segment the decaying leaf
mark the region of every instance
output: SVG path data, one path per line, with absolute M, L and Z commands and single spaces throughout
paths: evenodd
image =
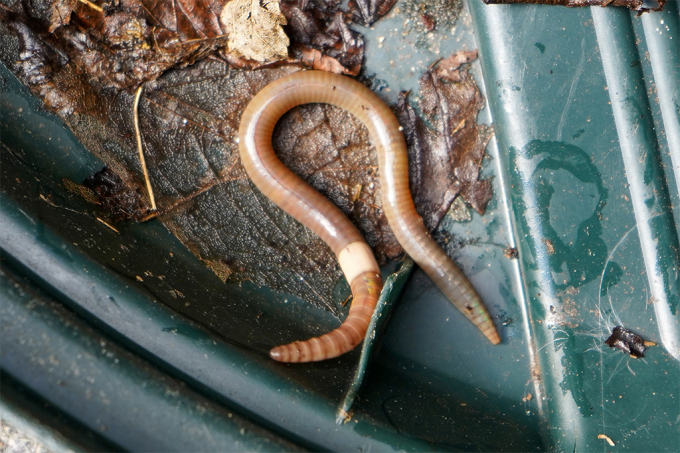
M 42 33 L 43 46 L 58 48 L 62 58 L 72 61 L 87 75 L 88 83 L 119 89 L 138 85 L 143 82 L 152 80 L 170 68 L 190 65 L 227 44 L 225 33 L 219 21 L 219 14 L 227 0 L 178 0 L 171 2 L 163 0 L 129 0 L 106 3 L 97 10 L 96 3 L 66 0 L 42 0 L 33 2 L 14 2 L 10 14 L 6 10 L 0 11 L 0 15 L 4 15 L 3 21 L 31 23 L 32 31 Z
M 121 178 L 107 167 L 86 179 L 81 186 L 85 189 L 89 189 L 96 197 L 96 201 L 103 209 L 111 215 L 113 221 L 117 222 L 130 219 L 141 220 L 149 211 L 144 205 L 138 189 L 134 190 L 124 184 Z
M 396 0 L 350 0 L 348 6 L 348 10 L 353 15 L 356 22 L 368 26 L 372 25 L 377 20 L 389 11 L 396 2 Z
M 308 64 L 312 64 L 313 69 L 327 70 L 342 67 L 342 71 L 334 70 L 334 72 L 357 75 L 360 71 L 364 53 L 364 41 L 362 36 L 348 27 L 344 14 L 332 8 L 310 9 L 305 9 L 305 1 L 300 0 L 300 5 L 295 1 L 282 3 L 282 9 L 289 22 L 285 29 L 293 44 L 291 51 L 294 57 Z
M 322 52 L 316 49 L 303 46 L 295 46 L 292 50 L 293 55 L 299 60 L 311 68 L 328 72 L 349 75 L 357 75 L 356 73 L 343 66 L 339 61 L 322 53 Z
M 58 48 L 62 58 L 73 61 L 85 75 L 88 83 L 119 89 L 136 86 L 154 80 L 170 68 L 187 66 L 210 55 L 217 55 L 236 67 L 247 69 L 259 68 L 264 62 L 289 59 L 286 33 L 290 38 L 292 58 L 313 68 L 354 75 L 359 74 L 363 57 L 363 37 L 347 26 L 353 15 L 344 12 L 342 3 L 334 0 L 289 0 L 284 3 L 238 0 L 214 0 L 129 0 L 104 3 L 100 6 L 87 0 L 38 0 L 26 2 L 16 0 L 0 12 L 4 21 L 30 21 L 32 31 L 42 33 L 43 45 Z M 219 19 L 223 12 L 225 16 L 226 26 Z M 379 15 L 383 13 L 382 8 L 374 13 Z M 227 51 L 228 44 L 234 51 Z
M 429 128 L 410 105 L 406 95 L 402 94 L 395 111 L 402 125 L 409 149 L 409 160 L 412 183 L 411 187 L 415 203 L 429 230 L 435 229 L 459 193 L 474 209 L 483 214 L 492 195 L 490 181 L 478 179 L 485 148 L 492 134 L 491 127 L 477 124 L 476 117 L 484 105 L 484 100 L 467 68 L 460 68 L 461 64 L 469 62 L 476 57 L 476 52 L 459 52 L 433 66 L 420 80 L 419 107 L 433 128 Z
M 331 293 L 341 276 L 334 256 L 324 243 L 260 194 L 248 179 L 239 161 L 236 138 L 241 112 L 256 93 L 273 80 L 303 68 L 300 64 L 286 63 L 254 70 L 240 70 L 213 56 L 188 67 L 175 68 L 146 83 L 138 114 L 147 165 L 162 222 L 222 279 L 252 282 L 296 295 L 337 313 Z M 148 207 L 136 146 L 132 114 L 134 89 L 116 90 L 83 72 L 83 57 L 73 58 L 63 50 L 63 42 L 35 31 L 16 15 L 0 24 L 1 60 L 62 117 L 84 145 L 104 161 L 120 179 L 113 185 L 130 189 L 126 192 L 110 191 L 105 187 L 91 186 L 95 193 L 133 200 L 126 211 L 136 218 Z M 426 217 L 428 226 L 434 227 L 458 192 L 474 205 L 474 194 L 482 193 L 478 172 L 488 134 L 485 128 L 477 129 L 475 118 L 482 101 L 469 73 L 453 64 L 471 58 L 459 56 L 436 66 L 421 79 L 421 108 L 434 128 L 429 130 L 404 98 L 397 109 L 409 141 L 412 157 L 412 185 L 420 213 Z M 381 258 L 391 258 L 401 253 L 382 213 L 375 154 L 369 143 L 366 130 L 348 113 L 330 106 L 309 105 L 298 107 L 284 116 L 274 132 L 274 144 L 283 162 L 336 203 L 354 221 Z M 296 28 L 311 23 L 324 26 L 320 34 L 296 34 L 320 52 L 351 68 L 361 39 L 347 28 L 342 18 L 336 15 L 329 21 L 297 22 Z M 134 41 L 137 35 L 135 22 L 126 22 L 131 26 L 118 42 L 110 33 L 106 39 L 112 44 Z M 73 21 L 56 31 L 70 29 Z M 303 19 L 309 14 L 297 7 Z
M 220 17 L 228 37 L 229 51 L 241 57 L 260 62 L 273 61 L 284 59 L 288 56 L 288 50 L 289 40 L 281 27 L 287 23 L 280 9 L 279 0 L 231 0 L 225 6 Z

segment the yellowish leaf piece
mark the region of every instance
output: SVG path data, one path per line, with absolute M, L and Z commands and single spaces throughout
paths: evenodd
M 229 277 L 234 271 L 226 264 L 222 262 L 210 260 L 202 260 L 205 265 L 221 280 L 226 283 L 226 282 Z
M 280 9 L 280 4 L 278 0 L 232 0 L 226 4 L 222 11 L 220 18 L 226 29 L 228 36 L 228 47 L 229 51 L 241 57 L 262 62 L 287 59 L 289 40 L 281 26 L 287 23 Z

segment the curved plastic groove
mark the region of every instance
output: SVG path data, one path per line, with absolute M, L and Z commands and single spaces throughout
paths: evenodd
M 673 357 L 680 361 L 680 316 L 678 312 L 680 296 L 680 285 L 678 249 L 678 240 L 669 201 L 668 191 L 660 157 L 642 71 L 635 62 L 639 61 L 631 20 L 627 12 L 598 8 L 591 8 L 617 131 L 628 183 L 649 284 L 662 344 Z
M 665 11 L 651 14 L 644 14 L 641 18 L 650 58 L 657 95 L 663 121 L 663 125 L 673 166 L 676 184 L 680 183 L 680 24 L 680 18 L 677 2 L 668 2 Z

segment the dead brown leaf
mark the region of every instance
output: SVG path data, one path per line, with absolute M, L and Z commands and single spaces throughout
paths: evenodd
M 402 94 L 395 111 L 402 125 L 409 149 L 410 169 L 414 201 L 429 230 L 433 230 L 437 226 L 459 193 L 474 209 L 483 214 L 492 195 L 491 186 L 489 180 L 479 180 L 479 173 L 485 149 L 492 132 L 490 127 L 477 124 L 476 117 L 484 105 L 484 100 L 467 68 L 459 66 L 476 58 L 476 52 L 460 52 L 436 64 L 420 79 L 419 106 L 427 121 L 434 128 L 429 128 L 410 105 L 406 95 Z
M 368 26 L 372 25 L 377 20 L 389 11 L 396 2 L 396 0 L 350 0 L 348 4 L 348 12 L 353 15 L 354 21 L 363 25 Z
M 170 68 L 189 65 L 227 44 L 226 37 L 218 18 L 226 0 L 177 0 L 170 2 L 163 0 L 123 0 L 104 4 L 102 8 L 93 7 L 91 3 L 68 0 L 43 0 L 39 7 L 37 2 L 22 2 L 13 10 L 32 22 L 33 31 L 41 32 L 40 24 L 52 35 L 44 35 L 44 42 L 60 50 L 63 58 L 73 61 L 87 76 L 90 81 L 105 87 L 126 88 L 154 79 Z M 49 14 L 42 12 L 46 6 Z
M 333 68 L 333 72 L 357 75 L 360 71 L 364 53 L 364 41 L 362 36 L 349 28 L 344 15 L 340 12 L 331 8 L 313 9 L 306 9 L 296 1 L 282 3 L 282 10 L 288 21 L 285 30 L 294 45 L 291 50 L 294 57 L 307 64 L 311 61 L 314 69 L 327 70 Z

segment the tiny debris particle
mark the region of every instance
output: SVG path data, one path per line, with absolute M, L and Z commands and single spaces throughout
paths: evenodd
M 352 196 L 352 203 L 353 203 L 358 200 L 360 195 L 361 195 L 361 188 L 364 186 L 361 184 L 357 184 L 354 188 Z
M 516 260 L 519 256 L 518 249 L 514 247 L 507 247 L 505 248 L 504 249 L 504 256 L 508 259 L 512 259 Z
M 612 330 L 612 334 L 604 343 L 613 348 L 616 348 L 628 353 L 632 358 L 642 358 L 647 347 L 654 346 L 655 343 L 643 340 L 642 338 L 631 331 L 621 326 L 617 326 Z
M 606 440 L 609 445 L 613 447 L 615 444 L 609 437 L 603 434 L 598 434 L 598 439 L 602 439 Z
M 554 255 L 555 253 L 554 247 L 552 243 L 549 239 L 543 238 L 543 241 L 546 247 L 546 250 L 549 255 Z

